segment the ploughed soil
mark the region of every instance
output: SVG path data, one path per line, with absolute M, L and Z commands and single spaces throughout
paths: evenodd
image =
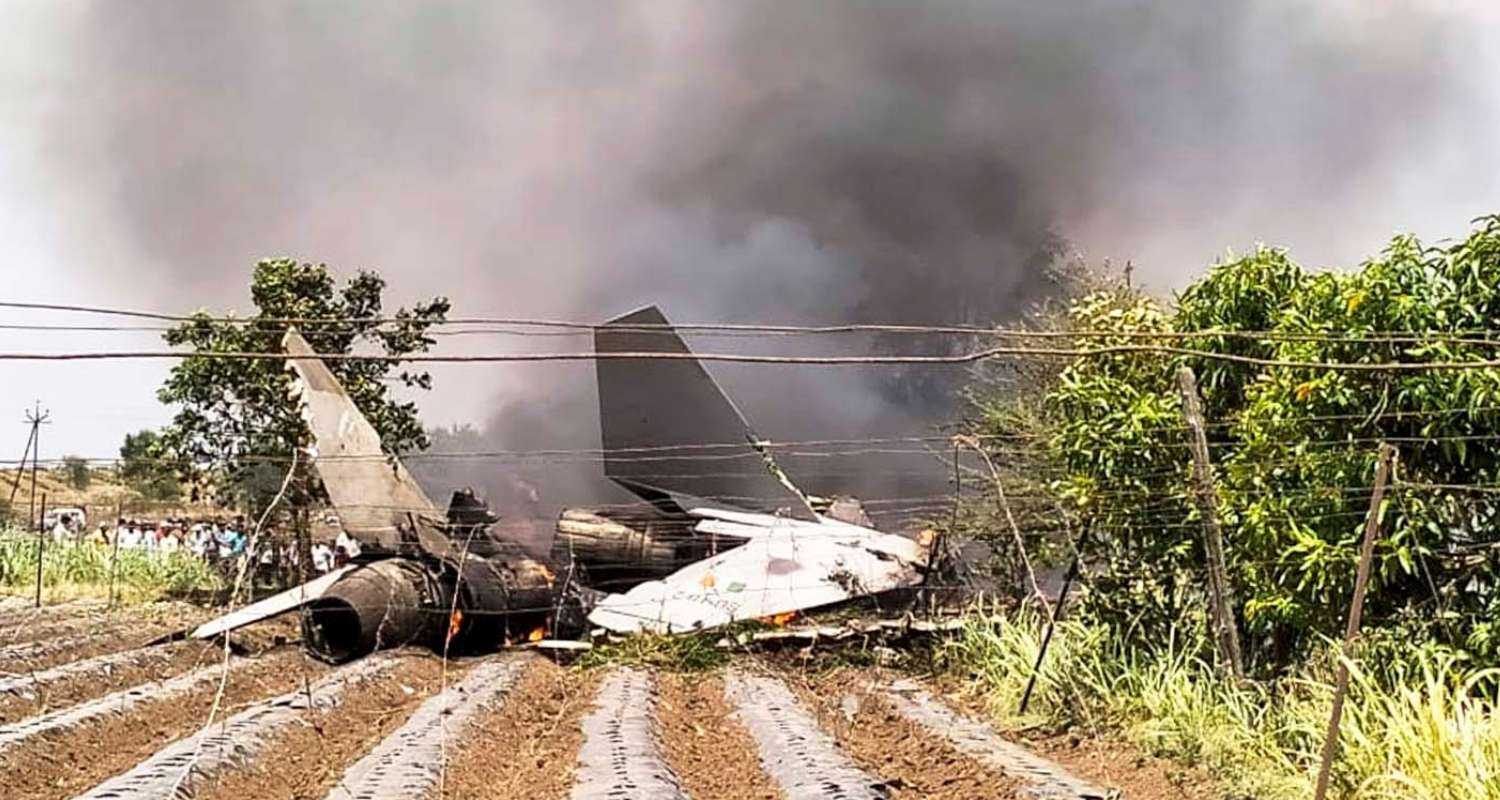
M 220 774 L 217 779 L 201 783 L 195 796 L 207 800 L 215 798 L 324 798 L 340 780 L 346 770 L 404 723 L 420 704 L 440 691 L 442 660 L 428 651 L 404 651 L 398 664 L 391 670 L 345 690 L 340 706 L 303 713 L 306 724 L 288 727 L 275 736 L 245 768 Z M 450 684 L 461 676 L 464 668 L 449 662 L 447 679 Z
M 1137 748 L 1105 730 L 1085 730 L 1044 733 L 1006 732 L 995 727 L 1009 740 L 1061 765 L 1077 776 L 1100 785 L 1120 790 L 1122 800 L 1218 800 L 1226 795 L 1215 779 L 1204 771 L 1145 754 Z M 989 715 L 981 700 L 955 686 L 932 686 L 927 687 L 953 709 L 976 719 L 988 721 Z
M 0 785 L 9 797 L 36 799 L 72 797 L 104 780 L 129 769 L 171 742 L 198 731 L 208 720 L 219 688 L 219 681 L 208 681 L 181 695 L 142 703 L 123 715 L 105 715 L 73 727 L 42 734 L 16 744 L 0 756 Z M 327 671 L 327 667 L 308 658 L 298 650 L 289 649 L 259 656 L 230 674 L 214 718 L 221 720 L 253 702 L 291 690 Z
M 1213 778 L 1200 769 L 1185 767 L 1166 760 L 1146 755 L 1127 743 L 1107 738 L 1084 738 L 1066 734 L 1035 740 L 1021 739 L 1020 743 L 1045 757 L 1065 766 L 1076 775 L 1107 786 L 1122 788 L 1124 800 L 1217 800 L 1224 796 Z
M 114 692 L 180 674 L 222 659 L 222 649 L 207 643 L 190 642 L 140 650 L 137 656 L 130 661 L 66 677 L 59 680 L 35 685 L 25 693 L 0 691 L 0 725 L 47 713 Z
M 540 658 L 533 659 L 499 705 L 477 717 L 451 755 L 442 797 L 455 799 L 496 798 L 503 800 L 561 800 L 569 796 L 583 735 L 579 722 L 591 708 L 599 684 L 606 671 L 567 669 Z
M 885 700 L 866 690 L 871 672 L 842 668 L 815 674 L 782 674 L 807 709 L 816 715 L 821 728 L 834 736 L 843 750 L 864 770 L 885 780 L 894 798 L 937 798 L 943 800 L 1010 800 L 1016 797 L 1017 780 L 989 768 L 899 714 Z
M 110 610 L 104 603 L 70 603 L 44 606 L 38 610 L 29 608 L 0 615 L 0 647 L 83 631 L 125 627 L 170 629 L 210 618 L 214 611 L 187 603 L 174 601 L 122 605 Z
M 23 674 L 99 655 L 137 648 L 163 635 L 181 630 L 208 617 L 210 612 L 177 603 L 166 603 L 89 616 L 81 621 L 77 618 L 49 623 L 44 627 L 14 626 L 0 634 L 0 674 Z
M 736 717 L 725 697 L 723 679 L 717 674 L 662 674 L 657 675 L 658 693 L 656 709 L 663 754 L 690 797 L 726 800 L 776 800 L 781 794 L 761 767 L 755 742 Z

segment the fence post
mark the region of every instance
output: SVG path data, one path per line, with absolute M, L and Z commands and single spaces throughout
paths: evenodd
M 1233 615 L 1234 603 L 1228 581 L 1223 546 L 1223 541 L 1199 391 L 1194 373 L 1190 367 L 1182 366 L 1178 374 L 1184 415 L 1190 432 L 1190 444 L 1194 465 L 1195 496 L 1203 522 L 1203 536 L 1210 591 L 1210 608 L 1214 623 L 1216 643 L 1221 665 L 1228 667 L 1237 680 L 1245 677 L 1238 635 Z
M 116 509 L 115 521 L 110 538 L 111 542 L 110 577 L 109 581 L 108 608 L 112 609 L 115 605 L 120 531 L 121 527 L 120 521 L 123 517 L 123 502 L 117 502 Z
M 43 562 L 45 538 L 47 534 L 44 523 L 47 504 L 47 496 L 44 492 L 41 496 L 39 509 L 40 513 L 36 519 L 37 529 L 36 552 L 37 562 L 35 596 L 35 606 L 40 609 L 42 602 Z
M 1350 678 L 1347 661 L 1351 648 L 1358 636 L 1375 543 L 1379 532 L 1381 506 L 1395 456 L 1395 449 L 1387 443 L 1382 443 L 1379 450 L 1374 484 L 1364 529 L 1353 596 L 1348 613 L 1345 635 L 1338 653 L 1339 657 L 1333 702 L 1313 800 L 1323 800 L 1326 794 L 1333 760 L 1337 749 L 1341 716 Z

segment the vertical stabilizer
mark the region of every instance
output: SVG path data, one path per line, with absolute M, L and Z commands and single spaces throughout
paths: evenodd
M 802 499 L 771 474 L 753 444 L 758 439 L 743 416 L 699 361 L 691 357 L 659 359 L 599 359 L 596 363 L 606 476 L 649 501 L 682 504 L 676 497 L 702 498 L 762 510 L 785 509 L 798 516 L 811 516 Z M 690 356 L 692 352 L 657 307 L 651 305 L 612 320 L 595 330 L 595 350 L 599 353 L 658 353 Z

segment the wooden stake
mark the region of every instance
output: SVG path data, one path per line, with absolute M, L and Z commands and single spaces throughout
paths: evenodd
M 1227 666 L 1237 680 L 1245 676 L 1237 630 L 1233 613 L 1234 605 L 1232 591 L 1229 585 L 1223 547 L 1223 536 L 1218 513 L 1217 502 L 1199 391 L 1192 368 L 1183 366 L 1178 373 L 1184 415 L 1191 434 L 1190 444 L 1194 463 L 1195 496 L 1203 522 L 1203 535 L 1210 590 L 1210 609 L 1214 624 L 1217 649 L 1221 667 Z
M 1381 506 L 1396 452 L 1390 444 L 1382 443 L 1379 451 L 1374 485 L 1364 529 L 1353 596 L 1348 613 L 1345 635 L 1340 649 L 1334 697 L 1313 800 L 1323 800 L 1327 791 L 1332 765 L 1337 749 L 1341 716 L 1350 678 L 1347 662 L 1352 647 L 1358 636 L 1373 554 L 1380 527 Z

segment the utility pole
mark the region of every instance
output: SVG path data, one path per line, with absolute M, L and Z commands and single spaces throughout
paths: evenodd
M 9 497 L 9 503 L 14 503 L 14 499 L 24 474 L 27 460 L 30 456 L 36 433 L 36 426 L 32 425 L 29 432 L 27 442 L 22 457 L 17 465 L 15 479 Z
M 1315 800 L 1322 800 L 1326 796 L 1332 764 L 1337 748 L 1340 722 L 1350 677 L 1347 659 L 1359 634 L 1363 605 L 1367 588 L 1375 544 L 1379 534 L 1381 506 L 1396 452 L 1389 443 L 1382 443 L 1379 450 L 1375 479 L 1364 529 L 1353 596 L 1348 614 L 1344 639 L 1340 650 L 1333 702 L 1314 794 Z
M 1236 679 L 1244 679 L 1244 670 L 1237 629 L 1233 615 L 1233 596 L 1228 581 L 1220 520 L 1200 396 L 1195 376 L 1191 368 L 1183 365 L 1178 374 L 1183 410 L 1190 433 L 1190 443 L 1194 466 L 1195 496 L 1203 523 L 1203 536 L 1210 591 L 1210 609 L 1214 624 L 1217 648 L 1221 666 L 1227 666 Z

